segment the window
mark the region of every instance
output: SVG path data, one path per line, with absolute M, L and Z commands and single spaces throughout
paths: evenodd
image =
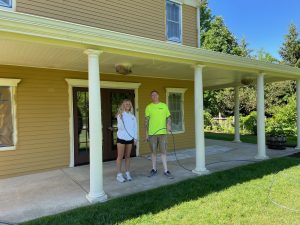
M 172 129 L 173 133 L 181 133 L 185 132 L 184 121 L 184 94 L 186 90 L 185 88 L 166 88 L 167 95 L 167 104 L 169 108 L 171 114 L 172 122 Z
M 14 99 L 15 90 L 17 85 L 20 81 L 19 79 L 0 79 L 0 134 L 0 151 L 7 150 L 13 150 L 15 149 L 16 139 L 16 123 L 15 114 L 16 110 L 15 106 Z
M 181 4 L 176 3 L 172 1 L 167 0 L 166 3 L 166 32 L 167 40 L 174 42 L 181 43 L 182 39 L 182 21 L 181 17 L 182 13 Z
M 15 6 L 15 0 L 0 0 L 0 9 L 9 10 L 13 10 Z

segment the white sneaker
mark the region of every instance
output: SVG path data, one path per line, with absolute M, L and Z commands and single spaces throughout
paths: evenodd
M 117 180 L 118 181 L 122 183 L 126 181 L 123 176 L 122 173 L 118 173 L 116 178 Z
M 127 171 L 126 174 L 126 178 L 128 181 L 132 181 L 132 176 L 131 178 L 130 172 Z

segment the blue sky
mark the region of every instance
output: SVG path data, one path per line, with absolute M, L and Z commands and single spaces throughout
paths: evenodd
M 254 49 L 258 49 L 262 48 L 271 54 L 276 58 L 280 59 L 280 55 L 277 53 L 284 40 L 284 35 L 288 34 L 288 26 L 292 21 L 296 24 L 298 32 L 300 32 L 300 0 L 225 0 L 208 0 L 213 15 L 219 15 L 223 17 L 225 23 L 239 40 L 244 36 L 249 44 L 249 48 Z

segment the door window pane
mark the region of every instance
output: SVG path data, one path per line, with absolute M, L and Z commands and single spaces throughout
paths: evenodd
M 79 154 L 87 154 L 89 151 L 89 128 L 88 126 L 89 122 L 88 118 L 89 113 L 88 98 L 88 92 L 84 91 L 78 91 L 77 94 L 77 110 L 78 138 L 78 150 Z

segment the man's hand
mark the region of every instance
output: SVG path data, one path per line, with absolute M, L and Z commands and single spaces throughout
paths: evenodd
M 167 120 L 167 131 L 171 133 L 172 129 L 171 128 L 171 117 L 168 117 Z
M 145 140 L 143 141 L 148 142 L 149 141 L 149 137 L 147 133 L 145 136 Z
M 167 124 L 167 131 L 171 133 L 172 129 L 171 130 L 171 125 L 169 124 Z

